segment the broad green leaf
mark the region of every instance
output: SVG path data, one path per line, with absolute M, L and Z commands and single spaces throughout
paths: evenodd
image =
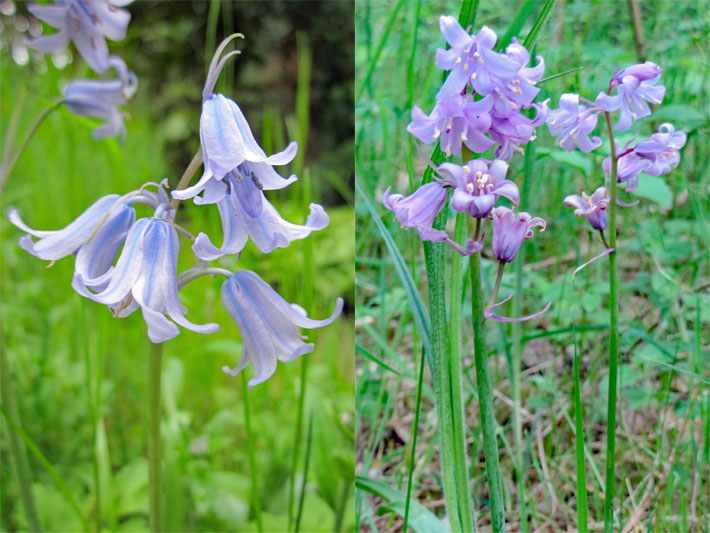
M 640 176 L 638 188 L 632 193 L 637 196 L 651 200 L 657 203 L 666 210 L 672 208 L 672 192 L 670 188 L 663 177 L 648 176 L 644 174 Z

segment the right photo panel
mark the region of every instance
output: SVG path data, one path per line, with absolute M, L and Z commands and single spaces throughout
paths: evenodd
M 355 6 L 356 412 L 355 529 L 363 532 L 710 531 L 710 217 L 708 49 L 707 2 L 530 0 L 358 1 Z

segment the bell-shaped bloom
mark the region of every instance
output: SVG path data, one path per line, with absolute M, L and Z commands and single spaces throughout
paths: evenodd
M 223 303 L 229 315 L 236 323 L 242 338 L 242 354 L 240 362 L 235 368 L 223 367 L 224 372 L 236 377 L 250 362 L 254 369 L 254 377 L 248 381 L 249 388 L 262 383 L 271 377 L 276 370 L 277 361 L 288 362 L 298 357 L 313 352 L 314 343 L 305 343 L 298 328 L 313 329 L 323 327 L 333 322 L 341 313 L 344 301 L 338 297 L 335 310 L 329 318 L 322 320 L 311 320 L 303 308 L 287 302 L 256 274 L 250 271 L 243 270 L 237 272 L 223 284 L 221 292 Z
M 516 151 L 523 153 L 522 146 L 536 138 L 536 128 L 545 122 L 548 110 L 548 99 L 540 103 L 534 103 L 527 107 L 536 109 L 536 116 L 532 120 L 518 111 L 507 117 L 499 117 L 493 113 L 489 134 L 498 144 L 495 150 L 495 158 L 508 161 Z
M 157 218 L 144 218 L 139 220 L 131 227 L 117 263 L 105 281 L 106 288 L 97 294 L 85 291 L 85 295 L 96 301 L 107 305 L 113 309 L 115 314 L 123 316 L 140 306 L 148 329 L 148 336 L 152 342 L 159 343 L 173 338 L 179 334 L 179 330 L 175 323 L 194 331 L 202 333 L 212 333 L 220 327 L 216 324 L 195 325 L 184 317 L 185 310 L 178 298 L 177 273 L 178 237 L 175 229 L 168 220 Z M 169 206 L 159 206 L 155 217 L 160 217 Z M 168 320 L 166 314 L 176 323 Z
M 238 105 L 232 100 L 221 94 L 214 94 L 212 91 L 226 60 L 239 51 L 229 52 L 220 61 L 219 57 L 228 42 L 240 34 L 235 34 L 223 42 L 217 50 L 210 66 L 203 92 L 202 113 L 200 119 L 200 136 L 204 165 L 204 172 L 198 183 L 185 189 L 172 192 L 172 197 L 181 200 L 192 198 L 204 191 L 203 197 L 194 199 L 196 204 L 216 203 L 226 195 L 227 190 L 224 184 L 220 183 L 224 177 L 244 163 L 263 166 L 284 165 L 292 161 L 296 155 L 298 147 L 296 142 L 292 142 L 281 152 L 268 156 L 255 140 L 249 124 Z M 282 184 L 276 188 L 284 187 L 297 179 L 293 176 L 288 180 L 281 179 Z M 270 172 L 278 176 L 271 167 Z
M 491 124 L 491 118 L 489 112 L 491 108 L 491 100 L 489 96 L 479 101 L 474 101 L 471 97 L 458 95 L 449 100 L 438 100 L 430 116 L 426 116 L 421 109 L 415 106 L 411 112 L 412 122 L 407 126 L 407 131 L 426 144 L 434 143 L 439 138 L 441 149 L 448 155 L 460 155 L 463 143 L 473 152 L 482 153 L 496 143 L 485 136 Z
M 128 71 L 125 64 L 121 58 L 112 55 L 109 62 L 116 70 L 119 75 L 119 79 L 109 80 L 76 80 L 67 84 L 64 90 L 63 101 L 69 111 L 76 115 L 106 120 L 106 123 L 93 130 L 92 137 L 96 140 L 107 137 L 125 137 L 125 128 L 120 106 L 135 94 L 137 87 L 137 78 L 134 73 Z
M 519 250 L 523 241 L 529 239 L 534 235 L 533 228 L 540 227 L 540 231 L 544 231 L 546 227 L 545 221 L 539 217 L 532 217 L 529 213 L 525 212 L 516 213 L 512 210 L 505 207 L 498 207 L 493 209 L 491 216 L 493 223 L 493 229 L 492 248 L 495 258 L 504 262 L 512 262 Z
M 575 208 L 574 214 L 578 217 L 584 216 L 594 229 L 600 231 L 604 231 L 607 226 L 607 220 L 606 211 L 609 201 L 606 187 L 599 187 L 591 196 L 587 196 L 583 191 L 581 196 L 575 195 L 571 195 L 566 197 L 563 202 L 565 206 L 571 207 Z
M 533 67 L 527 67 L 530 57 L 528 51 L 513 38 L 513 42 L 506 48 L 506 57 L 516 62 L 519 68 L 517 73 L 509 79 L 494 77 L 495 84 L 492 93 L 495 114 L 500 117 L 506 117 L 530 105 L 539 92 L 536 83 L 542 78 L 545 68 L 544 59 L 540 56 L 536 57 L 538 64 Z
M 440 29 L 451 49 L 438 49 L 436 55 L 436 65 L 439 69 L 451 71 L 437 95 L 437 99 L 450 99 L 462 93 L 469 83 L 477 93 L 483 96 L 490 94 L 500 81 L 513 79 L 520 70 L 520 65 L 516 60 L 505 55 L 497 53 L 493 49 L 497 40 L 497 36 L 493 30 L 485 26 L 474 37 L 468 34 L 453 16 L 440 16 Z
M 98 73 L 102 73 L 109 68 L 109 53 L 105 38 L 118 41 L 124 40 L 131 13 L 118 7 L 128 5 L 132 0 L 56 0 L 53 4 L 42 5 L 34 4 L 27 7 L 32 14 L 58 31 L 53 34 L 36 38 L 27 42 L 28 46 L 46 53 L 55 52 L 65 49 L 71 40 L 74 44 L 77 50 L 91 68 Z
M 650 109 L 647 103 L 660 104 L 665 96 L 665 87 L 656 84 L 660 78 L 661 68 L 649 61 L 641 65 L 636 65 L 620 71 L 612 78 L 610 89 L 616 87 L 618 93 L 614 96 L 601 92 L 597 97 L 595 104 L 608 112 L 620 110 L 620 118 L 614 128 L 620 131 L 625 131 L 629 129 L 633 121 L 650 115 Z
M 591 112 L 587 106 L 579 103 L 579 95 L 570 93 L 560 96 L 560 108 L 548 111 L 546 122 L 552 136 L 559 136 L 558 144 L 565 150 L 569 152 L 573 151 L 576 144 L 583 152 L 588 153 L 602 145 L 602 141 L 597 135 L 590 139 L 589 134 L 597 127 L 598 113 Z
M 672 168 L 677 167 L 680 161 L 679 151 L 686 143 L 687 138 L 685 133 L 681 131 L 676 132 L 674 126 L 669 123 L 664 123 L 659 128 L 658 133 L 652 135 L 651 137 L 640 142 L 635 146 L 634 151 L 638 156 L 649 162 L 648 166 L 644 170 L 645 173 L 653 176 L 658 176 L 668 174 Z
M 217 203 L 222 223 L 223 235 L 223 245 L 218 249 L 205 233 L 199 233 L 192 249 L 199 258 L 209 261 L 227 254 L 233 254 L 241 252 L 250 237 L 262 253 L 269 253 L 278 248 L 287 247 L 291 241 L 305 238 L 313 231 L 324 229 L 329 223 L 329 216 L 319 204 L 310 204 L 310 213 L 304 226 L 286 222 L 266 198 L 261 188 L 262 183 L 247 169 L 240 167 L 240 173 L 231 172 L 223 181 L 227 184 L 227 194 Z
M 33 230 L 24 223 L 15 209 L 11 209 L 8 214 L 10 222 L 28 234 L 19 239 L 20 246 L 32 255 L 44 260 L 54 261 L 76 253 L 85 245 L 94 232 L 98 224 L 109 210 L 120 197 L 114 194 L 102 197 L 93 204 L 76 219 L 63 229 L 55 231 L 49 231 Z M 121 208 L 112 211 L 106 221 L 117 220 L 119 224 L 124 224 L 135 218 L 135 213 L 133 209 L 127 206 L 120 206 Z M 31 236 L 38 237 L 38 241 L 33 241 Z
M 504 196 L 517 204 L 519 200 L 519 192 L 517 186 L 512 182 L 505 179 L 509 164 L 501 160 L 496 160 L 489 165 L 487 161 L 482 159 L 470 160 L 464 167 L 449 163 L 444 163 L 438 168 L 438 172 L 446 184 L 454 188 L 451 203 L 452 208 L 458 212 L 464 212 L 475 218 L 484 218 L 488 217 L 499 197 Z

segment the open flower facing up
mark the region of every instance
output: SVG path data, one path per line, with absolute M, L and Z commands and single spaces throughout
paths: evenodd
M 275 208 L 266 198 L 262 190 L 262 184 L 251 170 L 250 164 L 242 164 L 236 172 L 231 172 L 223 179 L 229 193 L 217 202 L 223 229 L 223 243 L 220 249 L 214 246 L 205 233 L 199 233 L 193 246 L 193 250 L 198 257 L 204 260 L 212 260 L 227 254 L 233 254 L 241 252 L 250 237 L 262 253 L 269 253 L 278 248 L 287 247 L 291 241 L 305 238 L 313 231 L 324 229 L 329 223 L 329 218 L 323 207 L 317 204 L 310 204 L 310 213 L 304 226 L 291 223 L 283 219 Z
M 632 66 L 622 70 L 615 74 L 610 83 L 610 89 L 617 88 L 617 95 L 613 96 L 603 92 L 599 93 L 595 102 L 600 107 L 608 112 L 620 109 L 620 118 L 614 128 L 620 131 L 625 131 L 629 129 L 633 121 L 650 115 L 650 109 L 647 103 L 661 104 L 665 94 L 665 86 L 656 85 L 663 69 L 653 63 L 647 61 L 646 63 Z
M 569 152 L 573 151 L 576 144 L 583 152 L 588 153 L 601 146 L 602 142 L 598 136 L 594 136 L 590 140 L 589 135 L 596 127 L 599 113 L 591 110 L 585 105 L 579 103 L 579 95 L 567 93 L 560 96 L 560 108 L 549 111 L 546 120 L 551 135 L 559 137 L 558 144 L 565 150 Z
M 115 267 L 107 277 L 105 289 L 96 294 L 83 290 L 83 295 L 112 308 L 117 315 L 124 316 L 140 306 L 145 321 L 148 327 L 148 336 L 152 342 L 159 343 L 175 337 L 180 333 L 175 323 L 194 331 L 202 333 L 210 333 L 220 329 L 217 324 L 195 325 L 184 317 L 185 310 L 178 298 L 177 271 L 177 259 L 179 246 L 177 232 L 171 223 L 175 213 L 168 204 L 160 204 L 156 210 L 154 217 L 139 219 L 132 227 L 126 238 L 125 244 Z M 174 323 L 166 319 L 166 314 L 176 322 Z
M 494 145 L 494 141 L 485 136 L 491 125 L 491 118 L 489 113 L 492 104 L 490 95 L 479 101 L 475 101 L 469 96 L 458 95 L 449 100 L 441 100 L 437 102 L 431 114 L 427 117 L 420 108 L 415 106 L 411 112 L 412 122 L 407 126 L 407 131 L 426 144 L 434 143 L 439 138 L 441 148 L 448 155 L 460 155 L 463 143 L 473 152 L 481 153 Z
M 459 212 L 464 212 L 475 218 L 487 218 L 500 196 L 504 196 L 517 204 L 519 200 L 519 192 L 517 186 L 512 182 L 505 179 L 508 168 L 506 161 L 496 160 L 489 164 L 486 160 L 477 159 L 468 162 L 464 167 L 449 163 L 444 163 L 439 167 L 438 172 L 443 178 L 443 183 L 454 188 L 451 203 L 452 208 Z
M 106 38 L 119 42 L 125 38 L 127 26 L 130 20 L 130 13 L 126 10 L 117 8 L 129 4 L 133 0 L 56 0 L 50 5 L 33 4 L 27 7 L 33 15 L 59 31 L 51 35 L 42 36 L 27 42 L 28 46 L 46 53 L 55 52 L 65 49 L 71 40 L 74 44 L 77 50 L 91 68 L 98 73 L 102 73 L 109 68 L 109 56 Z
M 505 262 L 512 262 L 519 250 L 523 241 L 534 236 L 533 228 L 540 227 L 540 231 L 544 231 L 546 227 L 545 221 L 539 217 L 532 217 L 529 213 L 525 212 L 516 213 L 511 209 L 504 207 L 498 207 L 493 209 L 491 216 L 493 223 L 493 229 L 492 248 L 494 256 L 500 261 Z
M 92 131 L 92 137 L 96 140 L 107 137 L 125 137 L 125 128 L 121 111 L 119 106 L 123 104 L 134 95 L 137 88 L 137 78 L 133 72 L 128 71 L 124 62 L 121 58 L 111 55 L 109 62 L 119 75 L 119 79 L 109 80 L 76 80 L 68 83 L 64 90 L 63 101 L 69 111 L 76 115 L 102 119 L 108 121 Z
M 344 301 L 338 297 L 335 310 L 329 318 L 322 320 L 315 320 L 308 318 L 306 311 L 297 305 L 288 303 L 254 272 L 243 270 L 237 272 L 223 284 L 221 293 L 223 304 L 231 318 L 235 321 L 242 337 L 242 358 L 235 368 L 223 367 L 224 372 L 236 377 L 250 362 L 254 369 L 254 377 L 248 381 L 249 388 L 262 383 L 273 375 L 277 366 L 277 361 L 288 362 L 313 351 L 314 344 L 304 342 L 298 327 L 311 329 L 323 327 L 333 322 L 341 313 Z
M 211 63 L 203 92 L 202 113 L 200 119 L 200 136 L 202 152 L 204 160 L 204 172 L 198 183 L 185 189 L 171 192 L 174 199 L 184 200 L 195 197 L 195 203 L 202 204 L 215 203 L 224 198 L 228 191 L 227 185 L 223 181 L 224 177 L 244 163 L 262 166 L 263 172 L 279 176 L 273 170 L 272 165 L 285 165 L 292 161 L 296 155 L 298 147 L 296 142 L 292 142 L 281 152 L 268 156 L 255 140 L 250 126 L 238 105 L 232 100 L 221 94 L 212 93 L 217 79 L 226 61 L 240 51 L 231 51 L 221 59 L 219 57 L 229 42 L 241 34 L 235 34 L 223 42 L 217 50 Z M 281 178 L 281 185 L 270 188 L 282 188 L 296 180 L 295 175 L 288 179 Z M 202 198 L 195 196 L 205 191 Z
M 605 187 L 599 187 L 591 196 L 587 196 L 583 191 L 581 196 L 575 195 L 571 195 L 566 197 L 563 202 L 565 206 L 571 207 L 575 208 L 575 216 L 580 217 L 585 216 L 587 220 L 594 229 L 600 231 L 605 231 L 607 224 L 606 210 L 609 202 L 607 191 Z

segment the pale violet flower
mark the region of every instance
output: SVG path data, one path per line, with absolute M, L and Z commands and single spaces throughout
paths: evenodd
M 122 112 L 120 106 L 135 94 L 138 81 L 134 73 L 129 71 L 121 58 L 112 55 L 109 62 L 119 75 L 119 79 L 107 80 L 95 80 L 89 79 L 72 81 L 66 85 L 63 94 L 63 102 L 69 111 L 76 115 L 106 120 L 107 122 L 92 131 L 92 137 L 97 140 L 107 137 L 125 137 L 125 129 Z
M 223 284 L 221 292 L 223 304 L 231 318 L 235 321 L 242 337 L 242 354 L 240 362 L 235 368 L 223 367 L 223 371 L 233 376 L 238 375 L 247 365 L 252 364 L 254 371 L 254 377 L 248 381 L 249 388 L 262 383 L 271 377 L 276 370 L 277 361 L 288 362 L 313 351 L 315 344 L 304 342 L 299 328 L 313 329 L 323 327 L 333 322 L 341 313 L 344 301 L 338 297 L 335 310 L 329 318 L 322 320 L 311 320 L 303 308 L 287 302 L 256 274 L 250 271 L 243 270 L 237 272 Z
M 559 136 L 558 145 L 568 152 L 573 151 L 576 144 L 583 152 L 588 153 L 601 146 L 602 140 L 597 136 L 589 138 L 590 133 L 596 128 L 598 117 L 598 111 L 591 110 L 585 105 L 579 103 L 579 95 L 568 93 L 561 96 L 559 102 L 560 108 L 548 111 L 546 122 L 552 136 Z
M 506 161 L 496 160 L 490 163 L 482 159 L 478 159 L 467 162 L 464 167 L 446 162 L 438 168 L 438 173 L 443 179 L 443 183 L 454 188 L 451 203 L 452 208 L 458 212 L 464 212 L 475 218 L 484 218 L 488 217 L 499 197 L 504 196 L 517 204 L 519 200 L 519 192 L 517 186 L 512 182 L 505 179 L 508 168 Z
M 533 228 L 539 227 L 541 232 L 545 230 L 546 224 L 542 218 L 538 217 L 532 217 L 528 212 L 521 212 L 517 213 L 510 209 L 505 207 L 498 207 L 493 209 L 491 216 L 493 223 L 493 229 L 492 248 L 495 258 L 503 262 L 512 262 L 519 250 L 523 241 L 534 236 Z
M 650 109 L 647 103 L 661 104 L 665 94 L 665 87 L 657 84 L 663 69 L 653 63 L 647 62 L 620 71 L 612 78 L 609 89 L 617 88 L 617 95 L 613 96 L 602 92 L 598 94 L 595 104 L 608 112 L 620 110 L 620 117 L 614 128 L 620 131 L 625 131 L 629 129 L 633 121 L 650 115 Z
M 262 253 L 269 253 L 276 249 L 288 246 L 291 241 L 306 238 L 312 231 L 324 229 L 329 223 L 329 216 L 319 204 L 310 204 L 310 213 L 304 226 L 285 221 L 274 207 L 266 198 L 262 190 L 263 183 L 255 175 L 252 170 L 253 164 L 244 163 L 236 170 L 227 174 L 223 181 L 227 187 L 227 194 L 217 204 L 222 222 L 223 242 L 221 248 L 215 247 L 205 233 L 199 233 L 193 246 L 193 250 L 198 257 L 204 260 L 212 260 L 227 254 L 233 254 L 241 252 L 250 237 Z
M 658 176 L 668 174 L 670 170 L 678 166 L 680 159 L 679 150 L 686 145 L 687 135 L 681 131 L 676 132 L 674 126 L 669 123 L 664 123 L 659 127 L 658 132 L 654 134 L 648 139 L 641 141 L 635 146 L 634 151 L 638 156 L 649 162 L 648 166 L 644 170 L 645 173 L 653 176 Z
M 160 204 L 156 210 L 155 217 L 139 219 L 130 229 L 119 258 L 114 268 L 102 283 L 106 287 L 96 294 L 75 288 L 83 295 L 111 307 L 117 316 L 123 316 L 140 307 L 148 329 L 148 336 L 153 343 L 160 343 L 175 337 L 180 333 L 176 323 L 188 329 L 201 333 L 211 333 L 219 329 L 218 325 L 213 323 L 202 325 L 193 324 L 184 317 L 185 310 L 178 298 L 177 271 L 177 259 L 179 246 L 177 233 L 171 222 L 174 213 L 168 204 Z M 171 322 L 165 315 L 169 316 L 175 323 Z
M 292 161 L 296 154 L 298 147 L 296 142 L 292 142 L 281 152 L 268 156 L 255 140 L 250 126 L 238 105 L 232 100 L 221 94 L 213 93 L 214 86 L 226 60 L 240 51 L 233 51 L 227 54 L 220 60 L 219 57 L 228 43 L 240 34 L 235 34 L 223 42 L 217 50 L 211 63 L 203 92 L 202 113 L 200 119 L 200 136 L 204 165 L 203 175 L 195 185 L 171 193 L 174 199 L 184 200 L 195 197 L 195 203 L 201 204 L 216 203 L 227 195 L 228 187 L 224 181 L 225 176 L 246 162 L 252 165 L 261 165 L 263 174 L 267 173 L 272 177 L 279 177 L 281 181 L 271 180 L 269 188 L 265 183 L 264 188 L 276 189 L 285 187 L 296 180 L 295 176 L 285 179 L 281 178 L 271 167 L 275 165 L 285 165 Z M 202 198 L 196 196 L 204 191 Z
M 591 196 L 587 196 L 583 191 L 581 196 L 577 195 L 571 195 L 566 197 L 563 202 L 565 206 L 576 208 L 574 212 L 576 217 L 580 217 L 584 216 L 594 229 L 600 231 L 604 231 L 607 226 L 607 220 L 606 211 L 609 201 L 606 187 L 599 187 Z
M 494 75 L 496 82 L 492 91 L 495 114 L 500 117 L 506 117 L 530 105 L 540 91 L 535 84 L 542 78 L 545 68 L 544 59 L 540 56 L 535 57 L 539 64 L 533 67 L 527 67 L 530 57 L 526 48 L 518 43 L 516 38 L 512 38 L 512 42 L 506 49 L 506 57 L 516 62 L 519 68 L 518 72 L 510 78 L 498 78 Z
M 109 68 L 109 56 L 106 38 L 119 42 L 125 38 L 127 26 L 130 20 L 130 12 L 118 7 L 128 5 L 132 0 L 55 0 L 53 4 L 42 5 L 34 4 L 27 7 L 32 14 L 57 30 L 54 34 L 39 37 L 27 42 L 28 46 L 46 53 L 55 52 L 65 49 L 71 40 L 74 44 L 77 50 L 91 68 L 98 73 L 102 73 Z
M 515 152 L 523 153 L 522 146 L 536 139 L 536 128 L 545 123 L 548 110 L 548 100 L 538 103 L 534 103 L 525 108 L 533 108 L 537 111 L 535 118 L 528 118 L 519 111 L 506 117 L 499 117 L 493 113 L 489 134 L 498 144 L 494 153 L 497 160 L 509 160 Z

